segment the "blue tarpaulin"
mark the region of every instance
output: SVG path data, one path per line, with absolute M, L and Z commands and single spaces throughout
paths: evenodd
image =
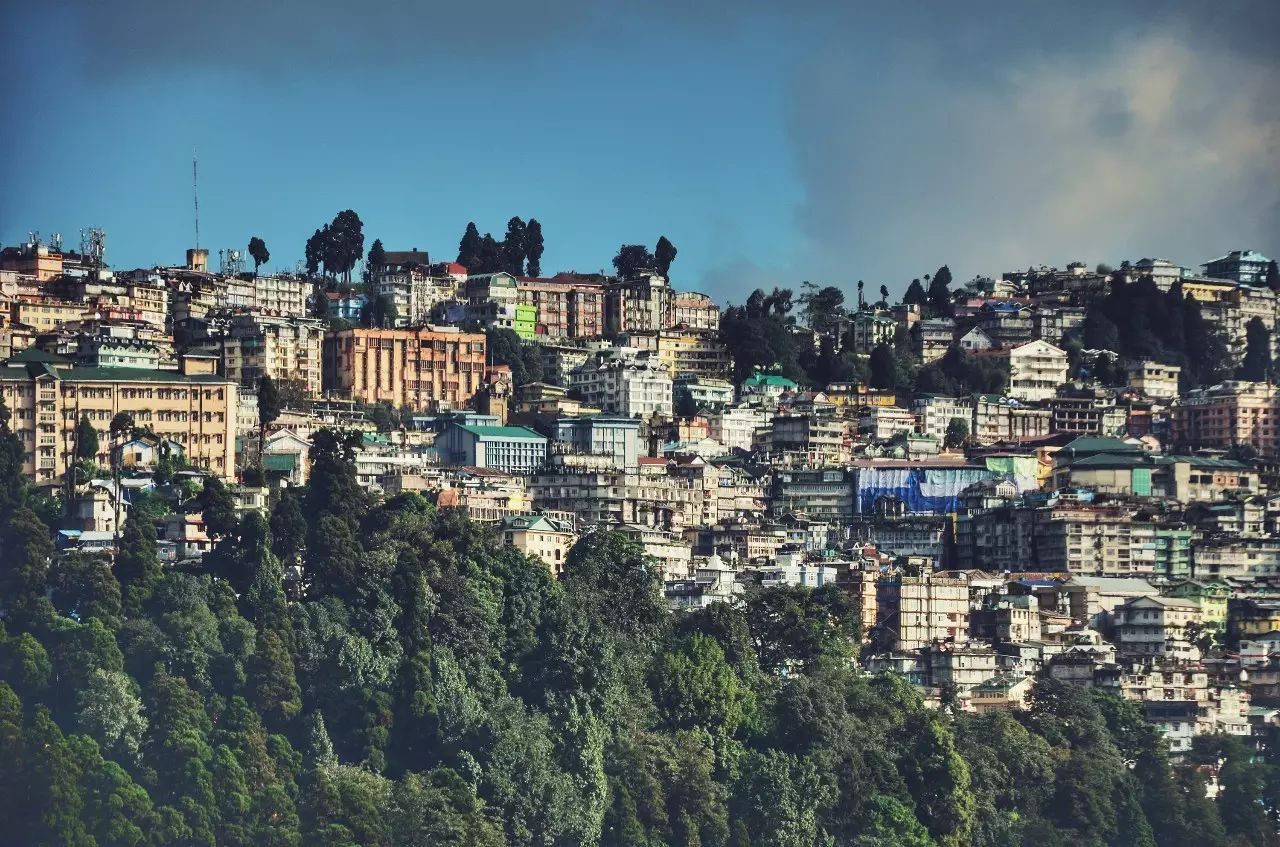
M 874 513 L 876 501 L 883 496 L 891 496 L 902 502 L 907 513 L 945 514 L 957 511 L 960 492 L 972 485 L 999 476 L 994 471 L 983 468 L 931 468 L 894 467 L 890 468 L 857 468 L 857 475 L 855 507 L 858 514 Z

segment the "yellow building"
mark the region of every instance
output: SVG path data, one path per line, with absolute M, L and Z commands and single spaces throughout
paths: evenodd
M 539 558 L 547 565 L 554 577 L 560 577 L 563 573 L 565 560 L 577 537 L 562 522 L 540 515 L 534 514 L 513 516 L 504 520 L 501 529 L 504 542 L 527 555 Z
M 46 298 L 31 300 L 16 300 L 11 305 L 12 323 L 30 326 L 41 332 L 54 330 L 64 323 L 84 319 L 92 316 L 92 309 L 82 304 Z
M 711 378 L 729 378 L 733 370 L 733 362 L 727 348 L 719 339 L 715 331 L 688 329 L 665 329 L 667 330 L 624 333 L 619 339 L 620 344 L 640 350 L 655 352 L 672 377 L 691 376 Z
M 11 358 L 0 369 L 0 394 L 10 412 L 9 425 L 25 446 L 24 473 L 41 485 L 57 484 L 75 455 L 74 434 L 79 421 L 86 416 L 99 435 L 98 463 L 107 465 L 112 444 L 108 433 L 111 420 L 121 411 L 132 415 L 136 426 L 153 430 L 157 436 L 181 445 L 187 462 L 227 478 L 234 477 L 234 431 L 238 394 L 235 384 L 215 373 L 212 358 L 184 356 L 178 372 L 133 368 L 75 368 L 66 360 L 32 349 Z

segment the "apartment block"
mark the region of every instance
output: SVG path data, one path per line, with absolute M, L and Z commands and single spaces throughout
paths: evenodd
M 266 376 L 276 382 L 296 382 L 302 385 L 309 396 L 319 396 L 322 390 L 322 351 L 326 323 L 319 319 L 264 312 L 246 312 L 232 316 L 222 343 L 224 374 L 246 389 L 255 389 L 262 378 Z
M 214 373 L 213 359 L 185 356 L 178 372 L 122 367 L 90 368 L 75 367 L 65 360 L 34 350 L 10 358 L 0 370 L 0 390 L 11 413 L 10 425 L 25 447 L 24 472 L 39 485 L 56 485 L 75 456 L 75 432 L 78 422 L 86 416 L 99 433 L 99 463 L 107 465 L 112 444 L 107 430 L 117 413 L 130 413 L 137 426 L 152 429 L 157 436 L 181 446 L 187 461 L 226 478 L 234 477 L 235 428 L 238 393 L 235 383 Z
M 1174 443 L 1194 449 L 1229 449 L 1238 445 L 1251 445 L 1263 456 L 1276 456 L 1280 445 L 1280 388 L 1261 382 L 1226 381 L 1217 385 L 1190 390 L 1173 405 L 1172 436 Z
M 327 333 L 323 343 L 323 389 L 367 403 L 387 402 L 397 407 L 409 407 L 417 411 L 437 411 L 464 407 L 484 384 L 486 371 L 485 336 L 480 333 L 465 333 L 454 328 L 429 326 L 415 329 L 350 329 Z

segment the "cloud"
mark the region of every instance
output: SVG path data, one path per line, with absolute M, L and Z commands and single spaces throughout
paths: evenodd
M 1230 50 L 1228 32 L 1171 21 L 1157 29 L 1127 29 L 1082 45 L 1069 27 L 1050 49 L 1027 49 L 1021 30 L 993 27 L 1010 49 L 984 49 L 980 66 L 933 60 L 940 43 L 903 36 L 875 55 L 871 74 L 867 58 L 847 50 L 838 36 L 799 68 L 793 85 L 791 133 L 805 195 L 796 216 L 801 238 L 823 274 L 887 282 L 899 292 L 906 281 L 948 262 L 959 279 L 1044 262 L 1115 261 L 1155 254 L 1193 265 L 1232 248 L 1273 249 L 1280 224 L 1276 187 L 1280 179 L 1280 73 L 1274 56 L 1248 48 Z

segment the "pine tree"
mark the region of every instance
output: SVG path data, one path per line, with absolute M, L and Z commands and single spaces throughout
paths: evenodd
M 469 222 L 460 241 L 456 262 L 465 267 L 471 272 L 475 273 L 481 247 L 481 237 L 474 222 Z
M 131 618 L 141 616 L 144 606 L 150 599 L 163 574 L 157 555 L 154 527 L 143 525 L 135 514 L 131 513 L 125 522 L 120 541 L 120 548 L 114 563 L 115 574 L 121 585 L 124 613 Z
M 538 277 L 542 274 L 541 259 L 544 248 L 544 242 L 541 224 L 537 219 L 531 218 L 525 228 L 525 242 L 524 251 L 527 263 L 527 275 L 531 277 Z

